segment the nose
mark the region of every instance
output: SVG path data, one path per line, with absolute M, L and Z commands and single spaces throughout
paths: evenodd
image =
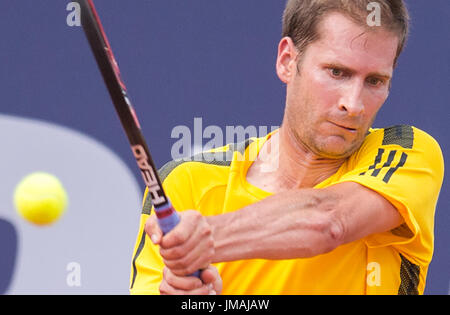
M 342 95 L 339 101 L 339 110 L 345 112 L 349 116 L 360 116 L 364 111 L 364 105 L 362 99 L 362 95 L 363 85 L 357 82 L 353 82 L 343 89 Z

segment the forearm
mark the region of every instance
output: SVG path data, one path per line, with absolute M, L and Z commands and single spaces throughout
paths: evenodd
M 392 204 L 380 194 L 357 183 L 345 182 L 322 189 L 297 189 L 277 194 L 236 211 L 216 216 L 206 217 L 196 210 L 180 212 L 180 224 L 164 237 L 154 216 L 150 216 L 145 225 L 146 234 L 150 236 L 154 244 L 160 245 L 160 254 L 164 260 L 164 264 L 176 274 L 182 276 L 187 275 L 212 263 L 248 259 L 283 259 L 306 258 L 329 252 L 339 245 L 357 240 L 373 234 L 389 231 L 403 223 L 403 218 Z
M 255 258 L 270 259 L 285 259 L 310 257 L 330 251 L 337 246 L 341 233 L 338 220 L 334 220 L 334 207 L 338 202 L 339 196 L 322 190 L 307 189 L 303 190 L 293 190 L 274 195 L 259 202 L 248 206 L 237 211 L 207 218 L 212 227 L 215 250 L 214 262 L 230 261 Z

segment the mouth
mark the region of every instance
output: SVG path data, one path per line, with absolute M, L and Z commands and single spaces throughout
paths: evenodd
M 357 128 L 352 127 L 354 126 L 349 126 L 341 124 L 335 123 L 330 121 L 328 121 L 332 124 L 340 128 L 348 131 L 353 133 L 357 131 Z

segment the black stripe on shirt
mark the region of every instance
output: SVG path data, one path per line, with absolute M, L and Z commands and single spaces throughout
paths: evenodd
M 419 295 L 418 288 L 420 277 L 420 266 L 414 264 L 402 255 L 400 254 L 401 259 L 400 274 L 401 282 L 398 291 L 398 295 Z
M 398 125 L 390 127 L 384 129 L 384 136 L 383 140 L 382 145 L 389 145 L 394 144 L 399 145 L 405 148 L 412 149 L 414 142 L 414 132 L 412 126 L 406 125 Z

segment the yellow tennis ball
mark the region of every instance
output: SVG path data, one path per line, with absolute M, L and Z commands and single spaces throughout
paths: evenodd
M 65 211 L 68 201 L 66 192 L 60 181 L 54 176 L 50 174 L 42 172 L 37 172 L 29 175 L 22 179 L 15 188 L 14 197 L 14 202 L 17 212 L 26 220 L 37 225 L 48 225 L 58 220 Z

